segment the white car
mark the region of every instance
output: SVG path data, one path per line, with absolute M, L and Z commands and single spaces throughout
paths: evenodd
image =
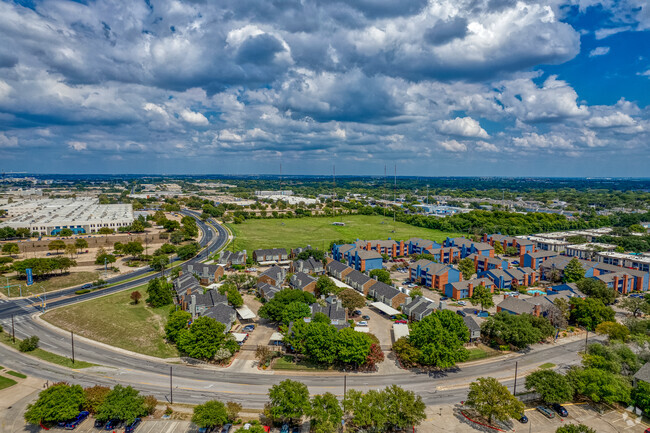
M 457 303 L 462 306 L 465 306 L 466 304 L 466 302 L 464 301 L 458 301 Z
M 368 322 L 366 321 L 361 321 L 357 323 L 357 326 L 368 326 Z

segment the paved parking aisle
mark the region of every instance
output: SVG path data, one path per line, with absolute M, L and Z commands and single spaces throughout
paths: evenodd
M 192 431 L 190 421 L 174 420 L 152 420 L 144 419 L 136 429 L 134 433 L 198 433 L 196 428 Z M 86 420 L 74 430 L 71 432 L 82 433 L 93 433 L 106 432 L 105 430 L 93 427 L 95 420 L 91 418 Z M 124 433 L 124 426 L 113 430 L 107 432 Z M 50 430 L 57 432 L 69 431 L 61 428 L 54 428 Z
M 549 419 L 534 408 L 527 409 L 526 414 L 529 419 L 529 425 L 524 427 L 524 432 L 527 428 L 530 432 L 553 433 L 559 427 L 568 424 L 584 424 L 594 429 L 599 433 L 643 433 L 646 427 L 640 420 L 627 414 L 626 412 L 620 412 L 613 410 L 601 414 L 588 404 L 566 404 L 565 406 L 569 415 L 566 417 L 561 417 L 556 413 L 554 419 Z

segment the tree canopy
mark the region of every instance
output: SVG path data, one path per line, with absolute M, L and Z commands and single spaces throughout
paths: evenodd
M 170 284 L 164 278 L 155 278 L 149 281 L 146 291 L 148 295 L 146 302 L 149 303 L 152 307 L 156 308 L 173 303 L 173 297 Z
M 84 402 L 84 395 L 83 388 L 79 385 L 69 385 L 65 383 L 57 383 L 40 392 L 36 402 L 28 406 L 24 415 L 25 421 L 31 424 L 38 424 L 40 423 L 49 424 L 67 420 L 73 418 L 78 414 L 81 407 Z
M 225 325 L 210 317 L 202 316 L 195 319 L 188 329 L 182 329 L 178 331 L 176 339 L 178 349 L 182 352 L 193 358 L 209 360 L 213 358 L 219 349 L 225 346 L 226 341 L 225 330 Z
M 481 327 L 482 334 L 487 338 L 494 339 L 499 343 L 509 344 L 518 349 L 522 349 L 527 347 L 531 344 L 538 342 L 543 338 L 550 337 L 553 333 L 554 329 L 546 319 L 542 318 L 537 318 L 529 314 L 514 315 L 504 312 L 500 312 L 495 315 L 488 317 Z
M 125 387 L 118 384 L 107 394 L 104 400 L 97 410 L 96 418 L 100 420 L 118 419 L 123 421 L 128 424 L 132 423 L 137 418 L 147 414 L 147 410 L 145 407 L 145 397 L 140 395 L 139 392 L 130 386 Z
M 526 377 L 526 389 L 534 391 L 539 394 L 544 402 L 549 403 L 562 403 L 571 400 L 573 396 L 573 388 L 567 377 L 552 370 L 545 369 L 536 371 Z
M 200 428 L 211 428 L 224 425 L 228 420 L 227 410 L 223 402 L 215 400 L 211 400 L 202 404 L 195 406 L 193 410 L 192 422 L 193 422 Z
M 494 419 L 501 421 L 506 421 L 512 418 L 519 419 L 524 410 L 524 404 L 514 397 L 507 388 L 492 377 L 481 377 L 470 384 L 468 396 L 465 404 L 470 407 L 474 408 L 478 413 L 487 418 L 489 423 Z
M 292 421 L 301 419 L 306 414 L 310 412 L 310 398 L 308 388 L 303 383 L 287 379 L 271 387 L 269 391 L 269 397 L 268 412 L 273 419 L 280 421 Z
M 383 269 L 374 269 L 369 272 L 369 276 L 372 278 L 376 277 L 378 281 L 382 282 L 386 284 L 391 285 L 392 283 L 392 279 L 390 278 L 390 274 L 387 270 Z
M 600 299 L 588 298 L 584 299 L 576 297 L 570 299 L 571 310 L 570 313 L 570 321 L 591 331 L 594 331 L 599 324 L 607 321 L 609 322 L 614 321 L 615 314 L 611 307 L 606 306 Z

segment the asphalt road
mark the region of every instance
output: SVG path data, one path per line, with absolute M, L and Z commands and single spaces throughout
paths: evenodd
M 339 396 L 343 394 L 343 375 L 306 375 L 251 371 L 245 372 L 228 369 L 204 368 L 178 364 L 168 364 L 163 361 L 132 355 L 78 339 L 75 339 L 75 358 L 101 366 L 75 371 L 44 362 L 17 352 L 0 344 L 0 359 L 3 366 L 54 382 L 61 380 L 86 386 L 97 384 L 111 386 L 118 383 L 131 385 L 147 394 L 152 394 L 161 400 L 170 400 L 170 367 L 173 373 L 172 391 L 175 402 L 198 403 L 214 398 L 241 402 L 246 408 L 261 408 L 266 401 L 269 387 L 287 378 L 301 381 L 309 387 L 312 394 L 331 392 Z M 363 390 L 377 389 L 396 384 L 420 394 L 427 405 L 457 402 L 466 397 L 468 383 L 478 377 L 492 376 L 507 384 L 512 382 L 516 362 L 520 376 L 544 363 L 551 362 L 560 367 L 578 363 L 580 359 L 578 353 L 584 346 L 584 341 L 574 341 L 565 344 L 537 345 L 527 353 L 472 365 L 437 374 L 404 372 L 399 374 L 386 375 L 355 373 L 347 375 L 347 387 Z M 22 338 L 37 334 L 43 349 L 65 356 L 71 357 L 70 336 L 39 323 L 30 316 L 37 311 L 32 304 L 35 298 L 0 303 L 0 320 L 6 326 L 11 315 L 15 316 L 16 337 Z M 74 296 L 74 289 L 60 293 L 48 301 L 48 308 L 70 304 L 142 284 L 157 275 L 153 275 L 86 294 Z M 227 231 L 214 221 L 210 221 L 211 227 L 199 220 L 203 235 L 200 244 L 209 246 L 190 262 L 200 262 L 227 242 Z M 198 217 L 196 213 L 187 211 L 193 216 Z

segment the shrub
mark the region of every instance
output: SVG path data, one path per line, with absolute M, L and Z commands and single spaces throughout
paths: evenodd
M 29 352 L 35 350 L 38 346 L 39 338 L 36 336 L 32 336 L 27 338 L 20 342 L 19 346 L 19 350 L 22 352 Z
M 154 413 L 157 405 L 158 401 L 153 395 L 149 395 L 144 398 L 144 408 L 146 411 L 146 413 L 150 415 Z
M 75 294 L 79 295 L 84 294 L 91 292 L 91 289 L 83 289 L 81 290 L 75 291 Z

